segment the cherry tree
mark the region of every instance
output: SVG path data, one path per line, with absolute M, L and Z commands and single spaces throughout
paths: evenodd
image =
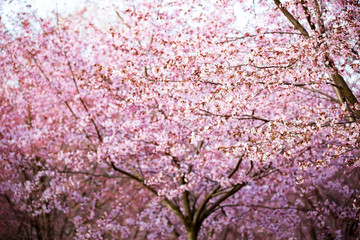
M 56 23 L 25 14 L 20 16 L 22 31 L 14 36 L 2 24 L 0 68 L 3 79 L 0 98 L 1 213 L 0 236 L 11 239 L 190 239 L 355 239 L 359 233 L 359 107 L 358 100 L 360 9 L 358 1 L 299 0 L 295 1 L 259 1 L 250 6 L 242 1 L 124 1 L 124 7 L 104 9 L 117 15 L 117 19 L 108 30 L 92 22 L 85 10 L 74 16 L 58 17 Z M 253 18 L 245 28 L 239 28 L 240 10 Z

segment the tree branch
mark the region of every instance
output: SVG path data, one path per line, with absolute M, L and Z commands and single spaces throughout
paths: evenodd
M 212 214 L 221 203 L 237 192 L 243 187 L 247 184 L 247 182 L 243 182 L 243 183 L 235 185 L 232 189 L 227 192 L 222 196 L 215 201 L 208 209 L 204 209 L 206 210 L 201 215 L 199 220 L 201 222 L 207 218 L 205 217 L 207 217 Z
M 205 114 L 199 114 L 201 115 L 208 116 L 212 116 L 228 118 L 233 118 L 239 120 L 257 120 L 264 121 L 266 123 L 272 121 L 272 120 L 267 119 L 260 117 L 252 115 L 245 114 L 240 116 L 236 116 L 225 114 L 224 115 L 220 114 L 216 114 L 209 111 L 202 109 L 198 109 L 201 111 L 207 113 Z
M 258 208 L 262 208 L 274 210 L 296 210 L 305 212 L 310 211 L 304 208 L 290 207 L 272 207 L 268 206 L 260 205 L 251 204 L 250 207 Z
M 67 54 L 65 50 L 63 50 L 64 55 L 67 61 L 67 64 L 71 73 L 73 82 L 74 82 L 77 92 L 79 95 L 79 97 L 80 101 L 86 112 L 89 112 L 87 107 L 83 99 L 80 95 L 80 93 L 79 88 L 77 83 L 75 74 L 73 70 L 70 62 L 68 58 Z M 99 130 L 93 118 L 90 118 L 90 120 L 92 123 L 94 127 L 98 137 L 99 141 L 101 142 L 103 141 Z M 59 35 L 60 42 L 62 42 L 62 41 Z
M 326 29 L 325 26 L 325 25 L 321 17 L 321 13 L 318 2 L 317 0 L 313 0 L 315 9 L 315 11 L 317 19 L 318 26 L 321 34 L 324 34 Z
M 300 31 L 304 36 L 304 37 L 308 39 L 310 37 L 307 31 L 295 18 L 285 7 L 283 7 L 282 3 L 278 0 L 274 0 L 275 3 L 280 10 L 287 19 L 292 23 L 294 27 Z
M 235 167 L 232 171 L 228 176 L 228 178 L 231 178 L 236 172 L 238 170 L 241 163 L 243 159 L 244 154 L 242 154 L 237 163 Z
M 301 4 L 303 9 L 308 23 L 310 27 L 314 32 L 316 28 L 315 26 L 313 22 L 312 24 L 310 12 L 304 0 L 301 0 Z
M 129 177 L 134 180 L 140 183 L 151 192 L 156 196 L 159 197 L 159 195 L 157 191 L 153 188 L 145 183 L 143 179 L 130 173 L 119 168 L 115 166 L 114 162 L 110 162 L 110 164 L 114 170 L 124 175 Z M 168 199 L 165 197 L 160 200 L 171 210 L 171 211 L 177 215 L 186 227 L 190 226 L 189 225 L 189 223 L 182 213 L 179 207 L 177 206 Z
M 318 93 L 329 98 L 331 100 L 339 104 L 341 104 L 341 102 L 337 99 L 336 99 L 333 97 L 327 94 L 316 89 L 310 88 L 303 86 L 299 86 L 299 87 L 312 92 Z
M 248 66 L 254 67 L 258 69 L 269 69 L 273 68 L 282 69 L 286 69 L 294 65 L 297 61 L 298 60 L 294 60 L 289 63 L 290 64 L 284 65 L 275 65 L 263 66 L 259 66 L 251 64 L 242 64 L 231 66 L 229 67 L 232 68 L 237 68 L 241 67 Z
M 250 38 L 253 38 L 259 35 L 255 34 L 245 34 L 244 36 L 236 37 L 227 38 L 226 40 L 219 42 L 217 42 L 217 44 L 221 44 L 229 42 L 233 42 L 239 40 Z M 262 33 L 259 34 L 270 35 L 276 34 L 283 35 L 302 35 L 307 36 L 302 33 L 295 32 L 291 32 L 275 31 L 271 31 Z
M 49 77 L 46 74 L 40 65 L 37 61 L 35 57 L 30 53 L 29 53 L 32 57 L 32 58 L 35 63 L 35 64 L 41 73 L 48 82 L 51 83 L 51 81 Z M 75 113 L 72 109 L 67 101 L 65 100 L 64 102 L 66 106 L 69 110 L 75 119 L 78 119 L 77 115 Z M 93 142 L 87 132 L 86 132 L 84 128 L 83 131 L 86 137 L 90 142 L 93 146 L 94 146 Z M 57 95 L 61 95 L 60 89 L 59 91 L 55 86 L 55 89 L 57 93 Z

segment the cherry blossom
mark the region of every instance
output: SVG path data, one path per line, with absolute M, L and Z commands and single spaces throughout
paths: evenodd
M 27 14 L 20 15 L 21 31 L 14 35 L 1 24 L 0 69 L 3 81 L 0 93 L 0 180 L 0 197 L 1 205 L 0 238 L 19 239 L 317 239 L 354 239 L 359 236 L 359 146 L 360 132 L 358 102 L 360 7 L 357 1 L 278 0 L 259 1 L 250 6 L 242 1 L 190 1 L 124 1 L 124 7 L 104 9 L 115 13 L 119 20 L 104 28 L 92 21 L 95 17 L 85 10 L 76 15 L 59 17 L 56 23 Z M 239 8 L 255 19 L 239 30 L 237 23 L 242 16 L 235 11 Z

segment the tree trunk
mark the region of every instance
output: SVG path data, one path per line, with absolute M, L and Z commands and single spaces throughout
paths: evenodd
M 191 225 L 188 225 L 187 229 L 186 227 L 187 235 L 187 240 L 197 240 L 198 234 L 200 230 L 200 225 L 202 224 L 195 224 L 191 223 Z
M 198 231 L 195 226 L 191 226 L 188 230 L 187 228 L 187 240 L 197 240 L 198 235 Z

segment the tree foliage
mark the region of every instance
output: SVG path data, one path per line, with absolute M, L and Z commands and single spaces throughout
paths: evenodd
M 86 18 L 84 11 L 75 16 L 61 18 L 56 24 L 25 14 L 21 16 L 21 32 L 15 37 L 1 24 L 0 69 L 3 81 L 0 93 L 0 156 L 1 160 L 0 185 L 0 238 L 13 239 L 287 239 L 354 239 L 359 236 L 359 129 L 360 111 L 358 101 L 360 10 L 358 1 L 297 0 L 291 1 L 260 1 L 249 7 L 242 1 L 159 1 L 124 1 L 124 8 L 114 9 L 119 20 L 109 30 L 99 27 Z M 237 12 L 240 8 L 254 19 L 243 29 L 239 29 Z

